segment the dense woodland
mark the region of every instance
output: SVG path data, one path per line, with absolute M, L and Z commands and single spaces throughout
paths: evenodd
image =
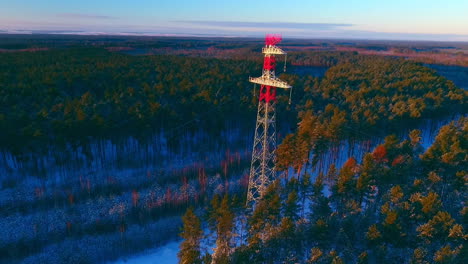
M 452 113 L 465 113 L 468 109 L 467 99 L 468 92 L 458 88 L 444 78 L 435 74 L 433 70 L 414 63 L 397 59 L 389 59 L 374 57 L 349 56 L 344 62 L 330 68 L 323 79 L 319 80 L 307 76 L 300 85 L 305 91 L 298 106 L 299 114 L 299 123 L 295 133 L 287 135 L 278 149 L 279 167 L 283 170 L 291 166 L 299 171 L 307 164 L 315 166 L 321 154 L 334 144 L 338 144 L 341 140 L 353 138 L 368 138 L 372 135 L 379 135 L 383 131 L 390 133 L 423 118 L 435 118 Z M 309 154 L 312 150 L 312 161 Z
M 7 230 L 0 238 L 0 261 L 32 263 L 87 263 L 102 262 L 164 243 L 175 237 L 180 221 L 178 217 L 189 206 L 195 207 L 182 220 L 187 224 L 181 236 L 185 239 L 180 256 L 197 262 L 211 258 L 218 262 L 268 262 L 272 259 L 286 262 L 315 260 L 327 263 L 331 259 L 353 263 L 361 256 L 372 261 L 400 259 L 408 260 L 414 251 L 417 260 L 431 262 L 438 253 L 442 259 L 462 259 L 466 213 L 461 202 L 465 200 L 466 164 L 466 118 L 443 129 L 434 146 L 423 154 L 418 142 L 418 132 L 413 132 L 408 140 L 391 137 L 362 161 L 351 160 L 342 168 L 334 169 L 316 179 L 308 175 L 326 150 L 347 139 L 367 139 L 414 126 L 424 118 L 439 118 L 467 112 L 467 92 L 420 64 L 397 58 L 359 55 L 355 52 L 290 52 L 288 66 L 330 66 L 324 78 L 278 72 L 281 78 L 293 84 L 292 104 L 288 105 L 288 93 L 279 91 L 278 126 L 282 132 L 293 126 L 278 149 L 279 168 L 290 180 L 277 183 L 252 215 L 243 213 L 249 153 L 230 153 L 228 148 L 221 164 L 191 164 L 170 172 L 151 171 L 124 176 L 110 175 L 102 178 L 97 172 L 59 180 L 32 176 L 26 179 L 1 179 L 0 200 L 0 230 Z M 248 76 L 260 74 L 259 42 L 249 43 L 246 49 L 234 50 L 241 44 L 204 41 L 159 41 L 150 45 L 162 55 L 134 56 L 121 53 L 120 46 L 149 47 L 138 40 L 114 40 L 111 46 L 106 38 L 87 41 L 80 37 L 72 38 L 58 37 L 49 42 L 39 41 L 37 47 L 46 49 L 32 52 L 0 52 L 0 149 L 17 155 L 44 150 L 51 144 L 82 147 L 93 139 L 112 139 L 131 136 L 140 139 L 162 131 L 176 140 L 180 137 L 172 132 L 180 130 L 185 133 L 200 130 L 218 138 L 227 125 L 253 131 L 257 100 L 253 94 L 256 89 L 247 82 Z M 439 211 L 450 215 L 448 232 L 456 232 L 449 239 L 438 233 L 419 236 L 418 225 L 436 226 Z M 421 213 L 420 204 L 431 198 L 438 206 Z M 1 48 L 26 48 L 14 41 L 5 44 L 2 39 Z M 205 254 L 206 245 L 216 245 L 217 251 L 211 256 Z M 400 198 L 394 201 L 387 194 L 401 191 Z M 200 211 L 213 198 L 206 215 Z M 380 234 L 368 240 L 368 232 Z M 384 221 L 390 213 L 389 224 Z M 201 239 L 203 249 L 198 248 Z
M 252 88 L 245 81 L 249 72 L 255 72 L 254 63 L 227 60 L 199 59 L 164 56 L 151 56 L 137 57 L 112 53 L 102 49 L 85 49 L 58 50 L 28 53 L 0 54 L 0 96 L 2 103 L 0 114 L 0 145 L 11 149 L 26 147 L 52 141 L 56 142 L 85 139 L 91 136 L 111 137 L 119 134 L 136 135 L 175 127 L 204 113 L 197 126 L 209 127 L 214 131 L 226 120 L 232 120 L 241 113 L 253 111 L 251 107 Z M 211 113 L 206 113 L 207 109 L 213 109 Z
M 244 202 L 235 196 L 214 197 L 209 207 L 198 214 L 189 208 L 183 218 L 182 241 L 179 254 L 180 263 L 465 263 L 468 259 L 466 226 L 468 213 L 467 198 L 468 119 L 462 118 L 443 127 L 430 148 L 425 151 L 420 144 L 420 130 L 412 130 L 405 141 L 394 136 L 387 136 L 384 143 L 378 146 L 361 161 L 351 158 L 340 168 L 331 167 L 328 172 L 313 179 L 307 173 L 278 181 L 270 187 L 262 199 L 249 214 L 244 206 Z M 214 249 L 212 254 L 208 253 L 211 245 Z
M 34 52 L 0 53 L 0 131 L 0 147 L 19 152 L 28 149 L 38 149 L 46 143 L 62 144 L 94 138 L 111 138 L 120 135 L 139 136 L 176 128 L 185 122 L 192 122 L 190 129 L 205 127 L 207 132 L 215 134 L 229 122 L 247 123 L 255 113 L 256 101 L 253 95 L 253 87 L 246 82 L 248 76 L 260 72 L 261 62 L 260 57 L 253 60 L 240 60 L 167 56 L 130 56 L 108 51 L 101 48 L 64 48 Z M 454 112 L 467 112 L 466 101 L 467 92 L 456 88 L 453 84 L 429 69 L 418 64 L 398 59 L 363 56 L 350 52 L 326 52 L 308 53 L 300 52 L 291 54 L 291 63 L 295 65 L 314 65 L 331 66 L 324 79 L 287 74 L 280 76 L 296 86 L 293 95 L 294 106 L 287 106 L 287 93 L 280 93 L 279 115 L 293 124 L 297 110 L 302 111 L 299 122 L 319 122 L 328 129 L 316 129 L 327 136 L 346 137 L 341 130 L 345 125 L 360 130 L 370 130 L 390 124 L 401 125 L 398 121 L 405 121 Z M 300 129 L 300 134 L 310 133 Z

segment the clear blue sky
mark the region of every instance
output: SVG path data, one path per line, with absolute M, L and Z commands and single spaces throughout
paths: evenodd
M 390 0 L 386 1 L 368 0 L 286 0 L 282 1 L 244 0 L 230 1 L 214 0 L 50 0 L 0 0 L 0 29 L 9 31 L 24 30 L 77 31 L 112 33 L 184 34 L 248 36 L 260 36 L 270 32 L 280 32 L 286 37 L 334 38 L 414 39 L 443 40 L 457 40 L 468 41 L 468 0 Z

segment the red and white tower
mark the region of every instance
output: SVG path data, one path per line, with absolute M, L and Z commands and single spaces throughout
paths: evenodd
M 274 55 L 287 55 L 282 49 L 276 46 L 282 39 L 281 35 L 267 35 L 265 39 L 265 46 L 262 50 L 264 57 L 264 62 L 262 76 L 254 78 L 250 77 L 249 81 L 256 84 L 260 84 L 260 89 L 258 110 L 253 148 L 248 190 L 247 197 L 247 204 L 253 204 L 262 197 L 268 186 L 271 183 L 277 178 L 276 171 L 276 112 L 275 108 L 276 100 L 276 88 L 291 89 L 292 87 L 275 76 L 276 59 Z

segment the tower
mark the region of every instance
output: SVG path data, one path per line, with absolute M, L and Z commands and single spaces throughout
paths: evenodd
M 276 88 L 291 89 L 292 87 L 275 76 L 276 60 L 275 55 L 287 55 L 282 49 L 276 46 L 282 39 L 280 35 L 267 35 L 265 39 L 265 46 L 262 50 L 264 57 L 264 61 L 262 75 L 254 78 L 250 77 L 249 81 L 260 86 L 259 101 L 251 164 L 247 197 L 247 204 L 253 204 L 262 197 L 269 184 L 276 179 L 276 112 L 275 108 L 276 102 Z

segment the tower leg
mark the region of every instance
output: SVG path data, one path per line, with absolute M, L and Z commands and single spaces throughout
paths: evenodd
M 247 205 L 252 205 L 263 196 L 269 184 L 276 179 L 276 120 L 275 101 L 261 100 L 259 102 L 256 125 L 251 165 L 247 198 Z

